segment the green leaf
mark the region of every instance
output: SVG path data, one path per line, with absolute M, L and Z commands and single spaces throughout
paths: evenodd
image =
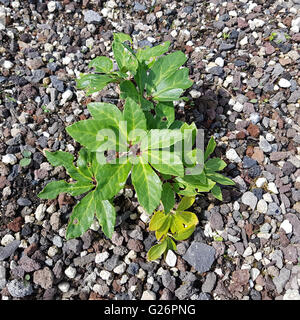
M 134 75 L 135 74 L 138 67 L 138 61 L 134 55 L 128 47 L 120 41 L 116 39 L 113 42 L 112 47 L 114 54 L 115 59 L 121 72 L 131 71 Z
M 118 164 L 106 164 L 102 166 L 97 175 L 96 178 L 98 184 L 97 189 L 102 200 L 110 199 L 116 195 L 124 186 L 128 177 L 130 170 L 132 166 L 130 162 L 127 161 L 126 163 Z
M 196 227 L 195 226 L 191 226 L 186 228 L 185 228 L 173 235 L 173 238 L 178 241 L 182 241 L 185 240 L 191 236 L 195 230 Z
M 175 215 L 175 219 L 178 219 L 182 224 L 187 226 L 196 225 L 199 223 L 197 216 L 193 212 L 183 211 L 179 211 L 177 210 Z
M 212 154 L 215 149 L 216 145 L 216 143 L 213 137 L 211 137 L 207 146 L 206 150 L 205 151 L 204 158 L 205 162 L 211 154 Z
M 81 148 L 80 152 L 79 150 L 79 155 L 76 163 L 79 171 L 81 174 L 89 178 L 92 178 L 93 175 L 91 170 L 92 162 L 92 156 L 90 152 L 86 149 L 85 148 Z
M 227 166 L 226 162 L 225 162 L 219 158 L 211 158 L 205 162 L 205 168 L 209 170 L 210 171 L 218 171 L 222 170 Z
M 20 166 L 24 167 L 28 166 L 31 162 L 31 159 L 29 158 L 22 158 L 20 161 Z
M 165 148 L 169 147 L 177 142 L 182 140 L 183 139 L 183 135 L 181 131 L 176 129 L 172 130 L 168 129 L 152 129 L 145 138 L 142 139 L 141 144 L 141 150 L 154 149 Z
M 90 67 L 88 68 L 95 68 L 96 72 L 105 73 L 109 73 L 113 68 L 113 64 L 112 60 L 104 56 L 99 56 L 101 57 L 96 57 L 95 59 L 91 60 L 88 66 Z
M 145 87 L 147 75 L 147 68 L 144 62 L 140 62 L 136 71 L 135 77 L 134 77 L 138 87 L 140 94 L 143 95 Z
M 126 145 L 124 145 L 124 139 L 120 140 L 118 135 L 119 131 L 118 128 L 110 127 L 103 121 L 99 120 L 87 119 L 89 120 L 85 120 L 79 121 L 70 126 L 67 127 L 66 130 L 70 136 L 91 151 L 94 152 L 98 151 L 113 150 L 117 151 L 120 147 L 124 148 L 121 150 L 127 150 Z
M 147 129 L 146 119 L 144 114 L 139 104 L 138 104 L 132 99 L 127 97 L 126 102 L 124 108 L 123 114 L 124 116 L 124 120 L 127 121 L 127 125 L 128 139 L 134 143 L 135 143 L 140 140 L 140 137 L 136 136 L 137 133 L 138 135 L 138 130 L 140 130 L 145 131 L 143 135 L 147 134 L 145 132 Z
M 183 197 L 180 202 L 177 208 L 177 211 L 183 211 L 191 207 L 195 201 L 195 197 Z
M 184 176 L 184 168 L 180 158 L 176 153 L 163 150 L 147 150 L 149 151 L 144 151 L 142 156 L 144 160 L 150 162 L 153 167 L 158 171 L 162 173 L 167 174 L 178 176 Z
M 137 53 L 137 59 L 142 62 L 145 61 L 149 61 L 167 52 L 169 48 L 170 44 L 169 40 L 164 43 L 153 47 L 148 47 L 145 49 L 139 49 Z
M 140 96 L 135 86 L 132 81 L 128 80 L 127 80 L 120 82 L 120 98 L 122 99 L 126 99 L 129 97 L 136 101 L 138 103 L 140 100 Z
M 164 223 L 168 217 L 164 212 L 160 211 L 156 211 L 152 217 L 149 224 L 149 230 L 151 231 L 155 231 L 161 228 Z
M 111 238 L 114 231 L 115 224 L 116 218 L 116 212 L 114 206 L 107 200 L 102 200 L 100 196 L 99 198 L 98 195 L 97 190 L 96 190 L 94 195 L 96 208 L 96 216 L 100 224 L 105 235 L 109 238 Z
M 223 196 L 222 195 L 221 189 L 218 185 L 214 185 L 214 186 L 211 190 L 212 193 L 215 198 L 221 201 L 223 200 Z
M 81 236 L 91 225 L 93 221 L 95 213 L 95 205 L 94 192 L 90 192 L 75 206 L 71 215 L 67 229 L 66 236 L 67 240 Z
M 165 78 L 156 86 L 155 90 L 152 90 L 152 95 L 154 100 L 163 101 L 168 101 L 179 100 L 180 97 L 184 90 L 185 89 L 189 88 L 193 83 L 193 81 L 189 79 L 188 75 L 189 73 L 189 69 L 187 68 L 182 68 L 171 75 L 167 78 Z
M 90 177 L 84 175 L 75 167 L 73 163 L 74 161 L 74 156 L 68 152 L 58 151 L 53 152 L 45 151 L 45 155 L 48 161 L 54 166 L 63 166 L 66 170 L 69 175 L 74 179 L 78 181 L 90 181 Z
M 163 224 L 162 225 L 157 231 L 156 229 L 155 235 L 158 241 L 159 240 L 160 240 L 166 236 L 169 231 L 172 221 L 172 216 L 168 215 L 167 216 L 167 217 Z
M 167 249 L 170 250 L 176 251 L 177 249 L 175 242 L 169 237 L 166 238 L 168 243 Z
M 25 158 L 29 158 L 32 154 L 31 152 L 27 150 L 23 150 L 22 154 Z
M 77 196 L 86 192 L 90 191 L 94 186 L 93 184 L 89 183 L 84 183 L 86 184 L 78 183 L 80 182 L 70 184 L 63 180 L 58 180 L 60 181 L 55 181 L 48 183 L 45 187 L 38 195 L 39 198 L 44 199 L 54 199 L 61 193 L 68 193 L 72 195 L 73 196 Z
M 146 87 L 148 95 L 150 95 L 155 92 L 157 87 L 160 83 L 162 81 L 170 76 L 181 66 L 185 63 L 187 59 L 184 53 L 180 51 L 175 52 L 159 58 L 155 62 L 152 67 L 149 71 L 149 75 L 147 81 Z
M 168 244 L 166 240 L 164 240 L 164 241 L 158 244 L 151 247 L 147 254 L 148 261 L 149 260 L 155 260 L 161 257 L 162 254 L 166 251 Z
M 130 41 L 128 42 L 132 43 L 132 38 L 127 34 L 120 32 L 119 33 L 115 33 L 113 34 L 114 40 L 117 40 L 121 42 Z
M 235 185 L 235 182 L 231 180 L 231 179 L 224 176 L 220 174 L 215 172 L 213 173 L 209 173 L 207 172 L 206 174 L 208 178 L 220 184 L 225 185 Z
M 116 82 L 117 80 L 116 78 L 108 75 L 92 74 L 81 74 L 79 78 L 76 81 L 77 88 L 80 89 L 86 90 L 86 93 L 89 95 L 95 92 L 101 91 L 106 85 L 112 82 Z
M 106 125 L 110 127 L 112 126 L 117 127 L 119 126 L 119 122 L 123 120 L 122 112 L 118 109 L 116 105 L 108 103 L 98 102 L 92 102 L 87 105 L 87 107 L 92 116 L 95 120 L 99 120 L 104 121 Z
M 174 121 L 175 119 L 175 114 L 174 107 L 172 102 L 159 102 L 156 106 L 155 110 L 156 114 L 155 121 L 156 119 L 156 128 L 161 129 L 165 128 L 169 128 Z
M 162 187 L 162 191 L 161 200 L 163 204 L 165 213 L 169 213 L 172 208 L 174 207 L 175 203 L 175 195 L 172 186 L 169 182 L 165 183 L 164 183 Z
M 152 213 L 154 209 L 158 206 L 161 198 L 162 185 L 161 181 L 157 175 L 150 166 L 149 164 L 143 163 L 138 156 L 139 163 L 133 165 L 132 173 L 131 176 L 133 185 L 134 185 L 138 200 L 142 207 L 150 214 Z

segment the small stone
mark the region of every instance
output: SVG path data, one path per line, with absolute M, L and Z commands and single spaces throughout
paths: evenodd
M 8 70 L 12 68 L 14 64 L 10 61 L 9 60 L 5 60 L 3 63 L 3 68 L 8 69 Z
M 23 298 L 23 297 L 31 295 L 33 293 L 33 289 L 31 284 L 22 280 L 20 280 L 14 279 L 7 284 L 7 288 L 11 296 L 18 298 Z
M 201 291 L 205 293 L 209 293 L 214 289 L 216 282 L 217 278 L 215 273 L 213 272 L 209 272 L 207 275 L 205 280 L 201 288 Z
M 283 297 L 283 300 L 300 300 L 300 295 L 299 290 L 295 289 L 288 289 L 285 293 Z
M 267 179 L 263 177 L 259 178 L 256 180 L 256 185 L 258 188 L 262 188 L 265 184 L 267 181 Z
M 275 194 L 278 194 L 278 190 L 274 182 L 270 182 L 269 184 L 268 182 L 267 188 L 269 191 Z
M 264 199 L 260 199 L 257 204 L 257 211 L 260 213 L 267 213 L 268 208 L 268 204 L 267 203 Z
M 77 271 L 75 270 L 77 269 L 71 266 L 69 266 L 64 272 L 67 277 L 71 279 L 74 279 L 76 275 Z
M 56 9 L 56 2 L 54 1 L 50 1 L 49 3 L 48 1 L 47 7 L 49 12 L 51 13 L 55 11 Z
M 86 23 L 93 24 L 100 24 L 102 22 L 103 18 L 96 12 L 92 10 L 88 10 L 84 12 L 84 20 Z
M 268 141 L 262 136 L 260 136 L 259 147 L 261 148 L 263 152 L 268 153 L 272 151 L 272 148 Z
M 51 288 L 53 284 L 54 278 L 52 271 L 47 267 L 43 268 L 45 269 L 38 270 L 34 272 L 33 277 L 33 282 L 38 285 L 40 285 L 43 289 L 47 289 Z
M 15 155 L 13 154 L 7 154 L 2 157 L 2 161 L 4 164 L 8 164 L 13 165 L 17 163 L 17 159 Z
M 173 251 L 172 250 L 168 250 L 165 261 L 166 261 L 167 265 L 171 267 L 175 267 L 177 261 L 177 257 Z
M 100 278 L 106 281 L 110 279 L 111 277 L 111 272 L 105 270 L 101 270 L 100 275 L 99 273 Z
M 40 204 L 37 208 L 35 212 L 35 216 L 36 220 L 41 221 L 42 221 L 45 216 L 46 206 L 45 204 Z
M 220 57 L 217 57 L 215 61 L 215 62 L 218 66 L 223 67 L 224 65 L 224 59 Z
M 58 287 L 61 292 L 66 293 L 68 292 L 70 288 L 70 284 L 67 282 L 62 282 L 58 284 Z
M 256 268 L 252 268 L 250 271 L 251 278 L 254 282 L 260 273 L 260 270 Z
M 243 254 L 243 257 L 247 257 L 251 255 L 252 255 L 252 249 L 249 245 L 245 250 Z
M 248 191 L 243 194 L 242 199 L 241 199 L 244 204 L 250 206 L 251 209 L 254 210 L 256 206 L 258 198 L 257 200 L 257 198 L 252 192 Z
M 238 155 L 234 149 L 229 149 L 226 153 L 226 158 L 231 161 L 238 163 L 242 161 L 240 157 Z
M 243 104 L 239 103 L 241 102 L 236 102 L 233 106 L 233 110 L 237 112 L 242 112 L 243 110 Z
M 292 224 L 288 221 L 290 220 L 285 219 L 287 220 L 285 220 L 281 223 L 280 228 L 284 230 L 286 234 L 288 234 L 292 232 L 293 228 Z
M 276 277 L 274 277 L 273 282 L 275 284 L 276 288 L 278 294 L 281 294 L 286 284 L 290 277 L 291 271 L 286 268 L 282 268 L 280 271 L 279 275 Z
M 15 239 L 12 235 L 8 234 L 6 234 L 1 240 L 1 245 L 6 246 L 7 246 L 12 243 Z
M 125 272 L 127 267 L 125 262 L 121 262 L 120 264 L 113 269 L 113 272 L 117 274 L 121 274 L 120 275 L 124 273 Z
M 289 88 L 291 85 L 290 81 L 286 80 L 288 79 L 281 78 L 278 83 L 278 85 L 282 88 Z
M 208 271 L 211 267 L 215 259 L 215 249 L 212 247 L 203 243 L 193 241 L 190 246 L 189 248 L 183 257 L 184 260 L 186 261 L 195 268 L 198 272 L 202 273 Z
M 156 295 L 153 291 L 147 290 L 145 291 L 144 291 L 142 295 L 141 300 L 156 300 Z
M 107 252 L 104 252 L 96 254 L 95 259 L 95 263 L 97 264 L 101 263 L 105 261 L 109 258 L 109 253 Z
M 0 261 L 4 260 L 10 257 L 16 250 L 19 246 L 20 245 L 20 241 L 18 240 L 14 240 L 10 242 L 5 246 L 4 247 L 0 247 Z

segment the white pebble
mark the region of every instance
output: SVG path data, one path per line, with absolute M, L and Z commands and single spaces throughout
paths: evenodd
M 289 88 L 291 85 L 290 81 L 286 80 L 288 79 L 281 78 L 279 81 L 278 85 L 282 88 Z
M 238 155 L 234 149 L 230 149 L 226 152 L 226 156 L 228 160 L 238 163 L 241 162 L 241 158 Z
M 13 67 L 13 63 L 11 61 L 7 60 L 5 60 L 3 64 L 3 68 L 7 69 L 11 69 Z
M 10 164 L 13 165 L 17 163 L 17 159 L 15 155 L 13 154 L 7 154 L 2 157 L 2 162 L 6 164 Z
M 274 182 L 270 182 L 267 187 L 267 188 L 269 191 L 275 193 L 273 194 L 278 194 L 278 190 Z
M 70 284 L 67 282 L 61 282 L 58 286 L 59 290 L 64 293 L 68 292 L 70 287 Z
M 215 61 L 215 62 L 218 66 L 223 67 L 224 65 L 224 59 L 220 57 L 217 57 Z
M 256 182 L 256 186 L 259 188 L 263 187 L 263 186 L 267 181 L 267 179 L 263 177 L 259 178 L 258 178 Z
M 236 102 L 233 107 L 233 110 L 237 112 L 242 112 L 243 108 L 243 106 L 240 102 Z
M 1 245 L 4 246 L 8 245 L 9 244 L 16 239 L 12 236 L 13 235 L 7 234 L 1 239 Z
M 74 279 L 76 275 L 77 271 L 75 270 L 77 269 L 71 266 L 70 266 L 64 271 L 66 272 L 64 272 L 67 277 L 71 279 Z
M 156 294 L 153 292 L 149 290 L 145 290 L 147 291 L 144 291 L 142 295 L 141 300 L 156 300 Z
M 109 256 L 109 253 L 107 252 L 104 252 L 96 254 L 95 259 L 95 263 L 98 264 L 103 262 L 107 260 Z
M 168 250 L 168 252 L 166 256 L 166 260 L 165 260 L 167 264 L 171 267 L 174 267 L 175 266 L 177 261 L 177 257 L 172 250 Z
M 101 270 L 100 274 L 98 275 L 102 278 L 101 279 L 105 280 L 105 281 L 110 279 L 111 278 L 111 274 L 110 272 L 105 270 Z
M 37 221 L 42 221 L 45 216 L 46 206 L 45 204 L 40 204 L 37 208 L 35 212 L 35 217 Z
M 292 224 L 288 221 L 290 220 L 285 219 L 287 220 L 285 220 L 281 223 L 280 228 L 284 230 L 286 234 L 288 234 L 292 232 L 293 228 Z
M 126 265 L 125 262 L 121 262 L 118 266 L 113 269 L 113 272 L 117 274 L 122 274 L 124 273 L 126 269 Z

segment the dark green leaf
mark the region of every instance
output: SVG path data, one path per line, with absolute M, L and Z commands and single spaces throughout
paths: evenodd
M 107 200 L 102 200 L 101 197 L 98 197 L 98 193 L 96 189 L 94 199 L 95 197 L 96 212 L 96 216 L 100 224 L 105 235 L 109 238 L 111 238 L 114 231 L 115 224 L 116 218 L 116 212 L 114 206 Z
M 89 193 L 75 206 L 71 215 L 67 229 L 66 236 L 67 240 L 81 236 L 91 225 L 93 221 L 95 214 L 95 206 L 94 191 Z
M 224 169 L 227 165 L 224 161 L 218 158 L 211 158 L 205 162 L 205 168 L 209 170 L 210 171 L 219 171 Z
M 215 198 L 221 201 L 223 200 L 222 191 L 221 193 L 221 188 L 217 185 L 215 185 L 211 190 L 212 193 Z
M 164 43 L 153 47 L 149 47 L 145 49 L 139 49 L 137 53 L 137 57 L 139 61 L 149 61 L 167 52 L 169 48 L 170 44 L 169 40 Z
M 220 184 L 225 185 L 235 185 L 235 182 L 228 178 L 218 173 L 214 172 L 215 173 L 206 173 L 207 178 L 208 178 Z
M 89 68 L 95 68 L 96 71 L 102 73 L 109 73 L 113 68 L 113 64 L 112 60 L 104 56 L 99 56 L 101 57 L 96 57 L 95 59 L 91 60 L 89 64 Z
M 155 109 L 156 115 L 155 119 L 156 123 L 156 128 L 161 129 L 165 128 L 169 128 L 174 121 L 175 119 L 175 114 L 174 107 L 172 102 L 159 102 L 156 107 Z
M 74 159 L 73 155 L 67 152 L 59 151 L 53 152 L 45 151 L 45 155 L 48 161 L 54 166 L 63 166 L 71 177 L 76 180 L 81 181 L 90 181 L 90 177 L 84 175 L 75 167 L 73 163 Z
M 162 185 L 161 181 L 157 175 L 150 166 L 149 164 L 145 163 L 138 157 L 138 163 L 133 165 L 132 173 L 131 176 L 133 185 L 134 185 L 138 200 L 142 207 L 150 214 L 154 211 L 154 210 L 159 204 L 161 197 Z
M 131 51 L 125 44 L 120 41 L 116 39 L 116 40 L 113 41 L 112 47 L 114 54 L 115 59 L 121 72 L 131 71 L 134 75 L 135 74 L 138 67 L 138 61 L 134 55 Z
M 206 150 L 205 151 L 204 158 L 205 162 L 211 154 L 212 154 L 215 149 L 216 145 L 216 143 L 213 137 L 211 137 L 207 146 Z
M 161 200 L 163 204 L 165 213 L 169 213 L 172 208 L 173 210 L 173 208 L 175 204 L 175 195 L 171 184 L 167 182 L 168 183 L 164 183 L 162 187 L 162 191 Z
M 86 93 L 89 95 L 95 92 L 101 91 L 106 85 L 112 82 L 117 82 L 116 78 L 108 75 L 92 74 L 86 74 L 84 75 L 80 75 L 80 77 L 76 80 L 77 88 L 80 89 L 86 90 Z

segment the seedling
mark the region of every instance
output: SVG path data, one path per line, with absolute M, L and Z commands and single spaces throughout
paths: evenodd
M 111 239 L 115 227 L 116 213 L 113 203 L 114 198 L 127 183 L 130 176 L 138 201 L 149 215 L 155 212 L 150 228 L 156 231 L 159 251 L 163 253 L 167 248 L 176 249 L 175 240 L 183 240 L 192 234 L 198 221 L 197 217 L 194 213 L 184 211 L 191 205 L 197 195 L 202 192 L 211 192 L 217 199 L 222 200 L 221 185 L 234 185 L 233 181 L 217 172 L 226 168 L 226 163 L 218 158 L 209 158 L 216 146 L 215 140 L 211 138 L 205 152 L 197 147 L 197 129 L 195 123 L 189 124 L 176 120 L 173 101 L 183 99 L 182 93 L 194 83 L 188 77 L 189 70 L 183 66 L 187 59 L 185 55 L 179 51 L 164 55 L 169 50 L 170 41 L 154 47 L 134 50 L 131 37 L 122 33 L 116 33 L 112 46 L 118 69 L 114 69 L 112 60 L 106 57 L 98 57 L 89 62 L 89 67 L 94 69 L 94 73 L 81 74 L 77 82 L 77 87 L 84 90 L 89 95 L 101 90 L 111 82 L 120 86 L 120 97 L 122 104 L 120 110 L 116 105 L 100 102 L 91 102 L 87 106 L 92 118 L 75 123 L 65 129 L 69 135 L 83 146 L 76 161 L 73 155 L 64 151 L 44 152 L 48 160 L 53 166 L 64 166 L 72 180 L 67 182 L 63 180 L 49 182 L 38 197 L 45 199 L 52 199 L 57 197 L 59 193 L 66 192 L 73 196 L 84 195 L 74 208 L 69 221 L 66 235 L 67 239 L 79 237 L 89 228 L 96 216 L 105 235 Z M 156 248 L 147 255 L 150 260 L 158 256 Z M 178 207 L 174 210 L 176 197 L 183 197 Z M 155 211 L 161 202 L 164 206 L 164 211 Z M 183 206 L 186 200 L 190 205 Z M 161 221 L 166 224 L 163 230 Z

